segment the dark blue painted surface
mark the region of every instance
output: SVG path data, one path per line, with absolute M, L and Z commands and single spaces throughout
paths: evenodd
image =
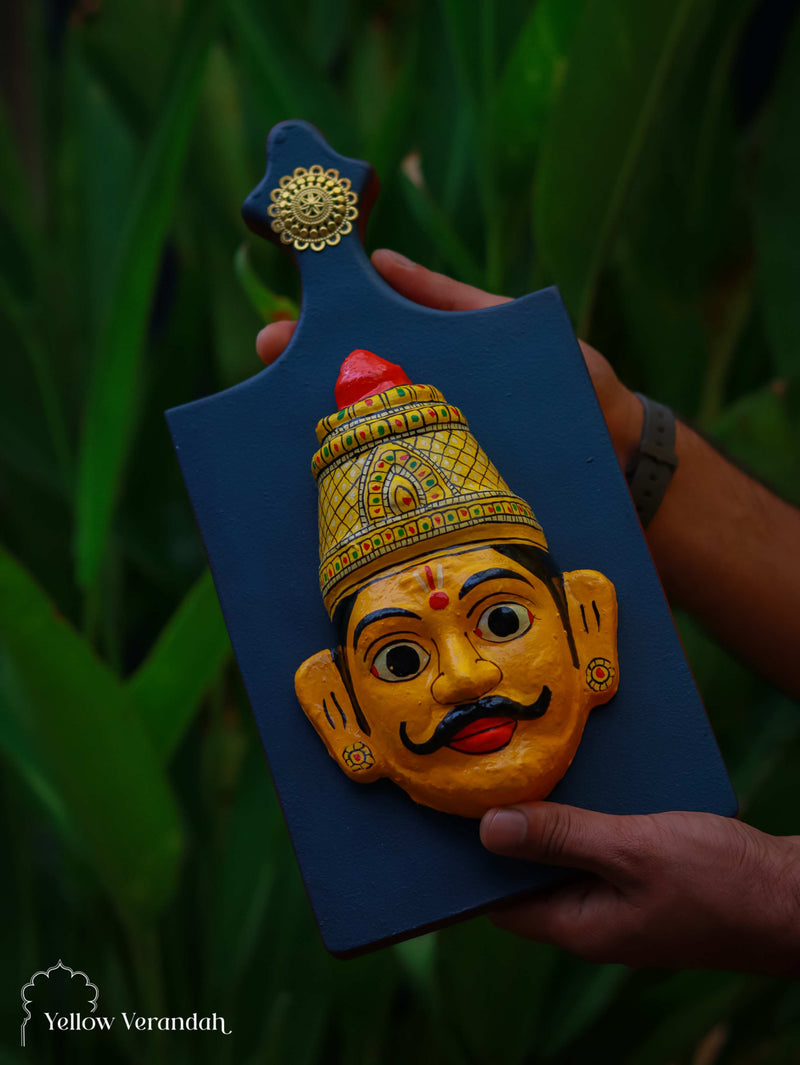
M 473 432 L 512 489 L 532 504 L 561 569 L 597 568 L 616 584 L 619 606 L 620 690 L 614 701 L 592 712 L 577 758 L 551 798 L 607 812 L 624 813 L 685 809 L 734 814 L 734 797 L 679 642 L 571 327 L 556 290 L 550 288 L 492 309 L 452 314 L 422 308 L 398 296 L 374 273 L 355 232 L 332 249 L 294 253 L 303 278 L 303 311 L 293 342 L 277 362 L 233 389 L 168 411 L 167 417 L 209 558 L 219 597 L 305 882 L 325 944 L 340 955 L 462 914 L 548 881 L 552 871 L 488 854 L 478 842 L 478 823 L 419 807 L 387 780 L 368 786 L 351 783 L 334 763 L 295 700 L 292 675 L 302 660 L 334 642 L 317 584 L 316 489 L 310 470 L 316 420 L 334 410 L 333 389 L 342 359 L 359 346 L 401 364 L 414 382 L 434 384 L 465 413 Z M 268 174 L 244 206 L 249 225 L 264 217 L 270 189 L 297 166 L 336 166 L 362 195 L 372 173 L 365 163 L 338 157 L 310 126 L 294 122 L 275 127 L 268 142 Z

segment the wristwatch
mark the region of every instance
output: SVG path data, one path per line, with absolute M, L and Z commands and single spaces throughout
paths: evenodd
M 641 436 L 636 454 L 626 473 L 629 487 L 642 527 L 646 528 L 654 516 L 665 494 L 678 463 L 674 448 L 675 444 L 675 416 L 669 408 L 639 393 L 634 393 L 643 405 L 644 418 Z

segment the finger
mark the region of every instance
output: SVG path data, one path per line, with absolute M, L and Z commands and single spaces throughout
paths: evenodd
M 545 891 L 509 905 L 493 908 L 486 914 L 495 926 L 524 937 L 543 943 L 547 943 L 566 948 L 565 935 L 570 930 L 569 915 L 572 908 L 558 889 L 554 891 Z
M 581 909 L 588 894 L 601 888 L 609 890 L 608 885 L 587 875 L 576 882 L 538 890 L 521 899 L 505 901 L 491 908 L 487 915 L 496 926 L 543 942 L 553 942 L 563 946 L 564 933 L 575 925 L 577 912 Z
M 371 255 L 372 263 L 387 283 L 400 294 L 410 300 L 435 309 L 457 311 L 485 308 L 509 301 L 507 297 L 494 295 L 426 268 L 389 249 L 378 249 Z
M 487 916 L 497 927 L 538 942 L 551 944 L 595 961 L 613 960 L 614 946 L 621 947 L 633 923 L 630 904 L 626 902 L 625 896 L 607 883 L 586 877 L 578 882 L 535 894 L 524 899 L 490 910 Z
M 267 325 L 258 333 L 256 341 L 256 350 L 258 355 L 267 366 L 275 361 L 288 345 L 298 322 L 287 320 L 282 320 Z
M 483 817 L 480 828 L 481 840 L 486 848 L 496 853 L 542 863 L 583 869 L 621 886 L 640 881 L 639 869 L 652 850 L 639 818 L 607 815 L 555 803 L 537 802 L 490 810 Z

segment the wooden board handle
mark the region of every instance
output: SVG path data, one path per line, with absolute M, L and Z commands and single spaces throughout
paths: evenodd
M 362 239 L 367 219 L 378 190 L 378 180 L 369 163 L 340 155 L 331 148 L 316 128 L 302 120 L 284 121 L 272 128 L 267 141 L 267 164 L 265 176 L 243 203 L 242 216 L 252 232 L 291 251 L 303 277 L 304 289 L 309 280 L 336 276 L 347 264 L 364 258 Z

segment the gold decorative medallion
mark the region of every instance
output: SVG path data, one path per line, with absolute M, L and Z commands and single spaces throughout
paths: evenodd
M 358 195 L 351 190 L 350 179 L 340 177 L 338 169 L 314 165 L 309 168 L 297 167 L 292 174 L 280 178 L 279 187 L 271 191 L 272 203 L 267 210 L 272 219 L 271 226 L 284 244 L 292 244 L 298 252 L 311 248 L 316 251 L 338 244 L 343 236 L 352 232 L 352 223 L 358 216 Z

